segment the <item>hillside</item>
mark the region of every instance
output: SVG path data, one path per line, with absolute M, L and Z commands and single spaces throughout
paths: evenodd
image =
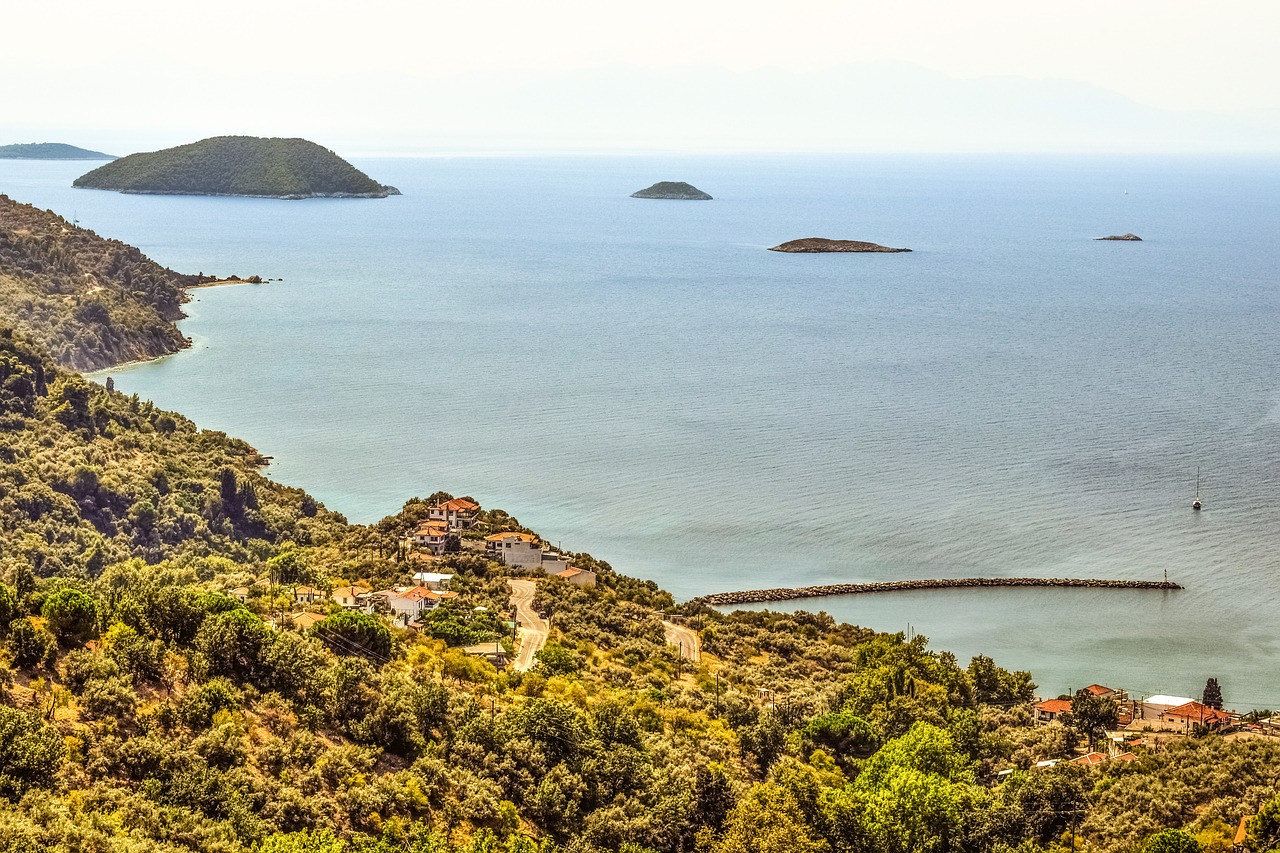
M 117 158 L 111 155 L 62 143 L 28 143 L 22 144 L 0 145 L 0 159 L 76 160 L 113 160 Z
M 57 215 L 0 195 L 0 322 L 8 322 L 40 344 L 59 364 L 78 370 L 89 371 L 137 359 L 151 358 L 177 351 L 189 344 L 175 325 L 186 297 L 184 289 L 213 277 L 181 275 L 150 260 L 136 248 L 77 227 Z
M 336 197 L 382 198 L 400 193 L 395 188 L 381 185 L 328 149 L 307 140 L 295 138 L 262 138 L 226 135 L 159 151 L 128 155 L 89 172 L 74 181 L 74 187 L 113 190 L 129 193 L 227 195 L 285 198 Z
M 500 670 L 464 647 L 478 643 L 512 649 L 506 580 L 522 573 L 483 549 L 487 534 L 529 530 L 502 509 L 487 509 L 439 557 L 415 560 L 403 540 L 449 493 L 437 492 L 372 526 L 351 525 L 304 493 L 262 476 L 263 457 L 245 443 L 65 370 L 22 333 L 0 327 L 0 659 L 0 853 L 886 853 L 1191 853 L 1227 850 L 1239 818 L 1256 814 L 1249 849 L 1272 850 L 1280 841 L 1280 740 L 1138 734 L 1131 760 L 1063 764 L 1115 722 L 1117 703 L 1081 689 L 1058 724 L 1032 724 L 1032 678 L 976 656 L 967 666 L 921 637 L 876 633 L 816 613 L 721 612 L 686 603 L 585 553 L 568 553 L 575 566 L 595 572 L 599 584 L 586 588 L 537 573 L 536 609 L 548 614 L 550 636 L 531 671 Z M 422 613 L 411 631 L 331 601 L 303 602 L 299 595 L 362 583 L 371 591 L 409 583 L 421 570 L 449 574 L 454 598 Z M 701 656 L 689 661 L 664 636 L 671 618 L 699 636 Z M 283 615 L 306 611 L 315 625 L 296 631 Z

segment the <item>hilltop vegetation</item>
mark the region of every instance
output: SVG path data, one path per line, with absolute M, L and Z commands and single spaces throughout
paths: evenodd
M 0 159 L 78 160 L 110 160 L 117 159 L 112 155 L 81 148 L 63 143 L 27 143 L 23 144 L 0 145 Z
M 261 138 L 242 136 L 221 136 L 154 152 L 132 154 L 102 166 L 78 178 L 74 187 L 115 190 L 131 193 L 239 195 L 290 198 L 333 196 L 380 198 L 400 193 L 395 188 L 381 185 L 331 151 L 309 141 L 296 138 Z
M 243 443 L 64 371 L 16 333 L 0 332 L 0 428 L 11 438 L 0 464 L 0 851 L 163 851 L 412 853 L 793 853 L 1129 851 L 1160 831 L 1176 829 L 1220 848 L 1237 820 L 1271 801 L 1280 764 L 1280 744 L 1192 740 L 1121 766 L 1033 768 L 1035 761 L 1063 756 L 1082 734 L 1069 727 L 1029 725 L 1030 678 L 978 657 L 966 667 L 926 642 L 840 624 L 824 614 L 734 613 L 685 607 L 684 619 L 702 635 L 703 659 L 692 665 L 664 641 L 661 614 L 681 610 L 656 584 L 626 577 L 586 553 L 573 558 L 599 575 L 595 589 L 544 578 L 536 605 L 552 614 L 553 635 L 530 673 L 501 672 L 458 647 L 510 637 L 501 619 L 508 568 L 466 549 L 437 559 L 431 569 L 453 573 L 458 599 L 429 613 L 419 634 L 389 629 L 373 617 L 332 614 L 307 632 L 276 631 L 264 621 L 293 606 L 290 591 L 299 582 L 330 588 L 364 579 L 372 588 L 407 580 L 420 565 L 405 558 L 402 537 L 444 493 L 409 501 L 401 513 L 369 527 L 350 525 L 301 492 L 262 478 L 259 455 Z M 488 510 L 480 530 L 525 529 L 504 511 Z M 261 577 L 244 604 L 226 593 Z
M 189 344 L 174 324 L 182 315 L 181 304 L 186 300 L 184 289 L 212 278 L 178 274 L 150 260 L 136 248 L 77 227 L 57 215 L 0 195 L 0 321 L 11 324 L 34 340 L 63 366 L 87 372 L 123 362 L 169 354 Z
M 400 513 L 371 526 L 351 525 L 304 493 L 261 476 L 262 457 L 247 444 L 62 369 L 22 332 L 0 327 L 0 664 L 0 853 L 797 853 L 1188 853 L 1226 850 L 1240 816 L 1252 815 L 1250 850 L 1267 852 L 1280 846 L 1280 742 L 1207 737 L 1136 747 L 1137 761 L 1040 767 L 1096 734 L 1083 712 L 1101 701 L 1084 690 L 1063 725 L 1030 724 L 1031 675 L 929 649 L 925 637 L 881 634 L 813 613 L 721 612 L 676 602 L 653 582 L 629 578 L 588 553 L 571 554 L 575 565 L 597 573 L 594 589 L 540 577 L 536 605 L 550 615 L 552 634 L 530 672 L 501 671 L 460 647 L 479 642 L 510 645 L 506 582 L 513 570 L 462 546 L 425 564 L 447 574 L 458 597 L 426 613 L 417 632 L 394 629 L 377 617 L 324 604 L 306 632 L 274 627 L 300 583 L 329 590 L 361 580 L 373 589 L 406 582 L 425 565 L 404 551 L 403 538 L 447 492 L 409 500 Z M 674 615 L 701 635 L 703 658 L 690 663 L 665 641 L 663 619 Z M 503 510 L 488 509 L 468 536 L 525 528 Z

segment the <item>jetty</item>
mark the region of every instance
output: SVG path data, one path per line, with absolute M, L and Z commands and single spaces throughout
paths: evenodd
M 840 584 L 791 588 L 781 588 L 717 593 L 693 599 L 690 603 L 715 607 L 739 604 L 777 602 L 817 597 L 960 588 L 995 587 L 1041 587 L 1148 590 L 1181 590 L 1182 586 L 1171 581 L 1119 580 L 1068 578 L 1044 578 L 1012 577 L 1008 578 L 978 578 L 932 579 Z

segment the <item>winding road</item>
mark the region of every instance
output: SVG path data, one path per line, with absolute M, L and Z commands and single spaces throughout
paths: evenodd
M 538 616 L 533 607 L 533 601 L 537 586 L 534 581 L 521 579 L 509 578 L 508 583 L 511 590 L 511 603 L 515 619 L 519 623 L 517 632 L 518 648 L 512 669 L 521 672 L 530 670 L 536 662 L 534 656 L 546 643 L 550 623 Z
M 691 629 L 665 620 L 663 624 L 665 637 L 668 644 L 678 647 L 683 658 L 695 663 L 700 660 L 700 643 L 697 633 Z

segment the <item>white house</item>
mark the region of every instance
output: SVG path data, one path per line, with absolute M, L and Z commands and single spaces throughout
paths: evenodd
M 300 585 L 293 590 L 293 597 L 295 602 L 304 605 L 314 603 L 325 598 L 325 593 L 321 590 L 305 585 Z
M 542 562 L 542 549 L 537 537 L 531 534 L 508 531 L 485 537 L 486 549 L 494 559 L 500 560 L 504 565 L 531 568 L 541 567 Z
M 446 523 L 450 531 L 456 531 L 472 527 L 476 522 L 480 508 L 475 502 L 464 498 L 455 498 L 428 509 L 428 520 Z
M 441 554 L 450 531 L 449 525 L 443 521 L 426 521 L 408 535 L 407 539 L 410 548 L 417 548 L 429 550 L 433 554 Z
M 420 572 L 413 575 L 413 579 L 420 585 L 436 591 L 446 590 L 453 575 L 449 574 L 432 572 Z
M 570 569 L 571 565 L 568 558 L 562 555 L 553 553 L 543 553 L 541 557 L 540 567 L 545 574 L 558 574 Z M 594 580 L 593 572 L 592 576 Z

